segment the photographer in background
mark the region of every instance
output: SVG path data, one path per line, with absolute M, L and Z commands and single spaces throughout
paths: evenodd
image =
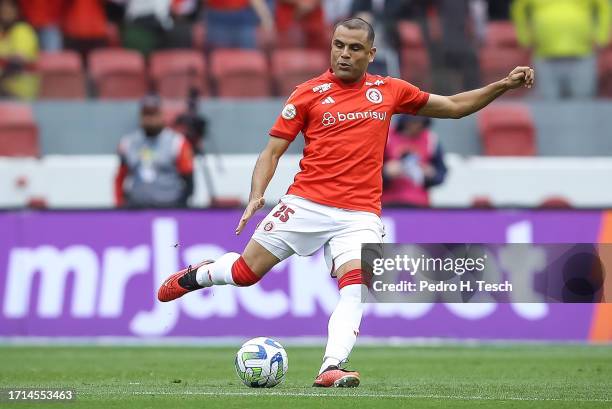
M 430 205 L 428 190 L 432 187 L 440 184 L 444 181 L 447 171 L 444 161 L 442 148 L 439 143 L 437 135 L 430 130 L 431 118 L 406 115 L 401 115 L 395 128 L 390 130 L 385 155 L 385 163 L 383 169 L 383 178 L 384 182 L 382 200 L 383 206 L 426 207 Z
M 119 144 L 118 151 L 120 159 L 120 165 L 115 182 L 116 205 L 134 208 L 164 208 L 187 207 L 189 197 L 193 194 L 193 153 L 191 145 L 184 136 L 165 125 L 159 97 L 155 95 L 147 95 L 141 103 L 141 128 L 123 137 Z

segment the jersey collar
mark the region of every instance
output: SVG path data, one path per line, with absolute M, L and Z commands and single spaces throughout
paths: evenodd
M 348 84 L 339 79 L 333 72 L 331 67 L 325 74 L 327 78 L 337 84 L 344 89 L 357 89 L 361 88 L 364 84 L 368 75 L 367 72 L 363 75 L 361 79 L 352 84 Z

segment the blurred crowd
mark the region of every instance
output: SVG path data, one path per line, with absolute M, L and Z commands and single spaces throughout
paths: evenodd
M 40 53 L 51 53 L 66 49 L 77 51 L 86 65 L 88 54 L 95 49 L 105 47 L 121 47 L 138 51 L 146 58 L 154 51 L 162 49 L 196 49 L 208 53 L 218 48 L 271 50 L 280 48 L 327 49 L 333 23 L 350 16 L 358 16 L 372 23 L 377 33 L 378 58 L 371 68 L 372 72 L 405 78 L 430 91 L 447 94 L 481 85 L 515 65 L 534 64 L 538 72 L 538 91 L 543 98 L 554 99 L 565 97 L 588 98 L 604 93 L 598 81 L 610 60 L 609 52 L 611 0 L 265 0 L 0 0 L 0 96 L 33 99 L 37 95 L 36 62 Z

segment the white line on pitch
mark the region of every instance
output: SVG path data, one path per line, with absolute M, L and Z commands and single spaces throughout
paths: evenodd
M 498 397 L 486 396 L 473 396 L 410 394 L 400 394 L 350 393 L 352 394 L 319 393 L 268 391 L 260 393 L 256 392 L 224 391 L 211 392 L 201 391 L 143 391 L 139 392 L 121 391 L 122 394 L 145 395 L 189 395 L 212 396 L 234 396 L 238 397 L 247 396 L 263 396 L 300 397 L 350 397 L 373 398 L 401 398 L 424 399 L 472 400 L 490 400 L 531 401 L 550 401 L 573 402 L 612 402 L 611 398 L 553 398 L 531 397 L 502 396 Z M 90 392 L 85 392 L 85 394 L 97 394 Z M 116 393 L 115 391 L 108 394 Z

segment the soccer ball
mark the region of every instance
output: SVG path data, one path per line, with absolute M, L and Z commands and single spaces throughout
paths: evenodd
M 256 388 L 265 387 L 272 387 L 282 382 L 288 369 L 288 359 L 285 349 L 277 342 L 272 339 L 264 337 L 258 337 L 245 342 L 235 356 L 235 368 L 239 377 L 245 385 Z

